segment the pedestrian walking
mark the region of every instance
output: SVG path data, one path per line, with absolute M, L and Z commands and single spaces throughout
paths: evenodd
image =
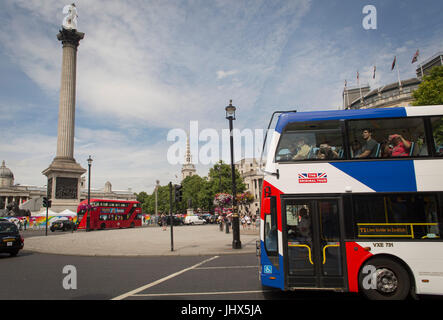
M 219 227 L 220 231 L 223 231 L 223 219 L 222 215 L 219 215 L 218 218 Z
M 250 229 L 251 221 L 251 219 L 248 214 L 247 216 L 246 214 L 245 219 L 246 225 L 248 230 Z
M 244 214 L 243 216 L 242 214 L 241 219 L 242 229 L 245 230 L 246 228 L 246 222 Z
M 163 231 L 166 231 L 167 227 L 167 223 L 166 219 L 167 219 L 165 214 L 162 214 L 161 218 L 162 228 Z

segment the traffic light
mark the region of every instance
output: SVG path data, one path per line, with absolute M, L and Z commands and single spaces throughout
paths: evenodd
M 182 200 L 183 194 L 182 187 L 183 189 L 182 185 L 174 185 L 174 189 L 175 193 L 174 192 L 175 197 L 174 198 L 175 202 L 181 202 Z
M 45 207 L 50 208 L 51 206 L 51 202 L 47 197 L 43 197 L 43 207 Z

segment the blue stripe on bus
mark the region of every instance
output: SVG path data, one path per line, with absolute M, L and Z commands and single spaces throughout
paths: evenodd
M 282 269 L 283 263 L 283 257 L 279 254 L 279 263 L 280 269 L 275 267 L 267 256 L 263 241 L 260 241 L 260 246 L 261 258 L 260 260 L 261 268 L 260 272 L 261 276 L 261 281 L 262 285 L 277 288 L 284 290 L 284 274 Z M 273 277 L 276 279 L 269 279 Z
M 329 163 L 332 165 L 377 192 L 417 192 L 417 187 L 413 160 L 397 160 L 395 161 L 370 161 L 348 162 L 343 162 Z
M 286 113 L 281 114 L 274 130 L 281 133 L 288 123 L 296 122 L 330 120 L 349 119 L 364 119 L 379 118 L 402 117 L 407 117 L 407 113 L 405 107 L 397 107 L 393 108 L 380 108 L 368 109 L 346 110 L 336 110 L 326 111 Z

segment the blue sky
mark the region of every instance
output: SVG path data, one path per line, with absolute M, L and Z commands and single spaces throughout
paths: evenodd
M 94 158 L 92 187 L 102 188 L 109 179 L 115 189 L 128 189 L 151 192 L 157 178 L 163 185 L 179 176 L 180 166 L 167 163 L 166 154 L 172 143 L 165 140 L 170 129 L 181 128 L 188 131 L 190 121 L 198 121 L 199 129 L 210 128 L 221 130 L 227 127 L 224 109 L 231 98 L 237 107 L 236 128 L 264 129 L 274 109 L 318 110 L 335 109 L 342 105 L 341 95 L 345 79 L 350 85 L 356 85 L 356 71 L 360 72 L 361 83 L 375 88 L 397 80 L 397 74 L 389 70 L 395 55 L 402 79 L 414 77 L 416 65 L 411 64 L 412 55 L 420 48 L 420 58 L 425 59 L 441 50 L 443 23 L 441 16 L 443 5 L 442 1 L 319 1 L 301 0 L 271 1 L 209 0 L 179 1 L 164 0 L 92 1 L 80 0 L 76 2 L 78 12 L 78 29 L 86 34 L 78 49 L 75 158 L 84 168 L 89 154 Z M 16 183 L 42 185 L 47 182 L 41 173 L 55 157 L 62 49 L 56 37 L 63 19 L 62 8 L 67 3 L 56 0 L 5 0 L 0 3 L 0 20 L 3 28 L 0 37 L 0 157 L 14 173 Z M 377 30 L 367 30 L 362 27 L 363 7 L 370 4 L 377 8 Z M 205 176 L 209 166 L 197 165 L 198 173 Z M 371 79 L 374 63 L 377 67 L 376 80 Z

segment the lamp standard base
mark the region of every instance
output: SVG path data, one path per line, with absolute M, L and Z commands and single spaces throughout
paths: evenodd
M 241 241 L 239 240 L 233 240 L 232 244 L 232 248 L 235 249 L 241 249 L 242 247 Z

